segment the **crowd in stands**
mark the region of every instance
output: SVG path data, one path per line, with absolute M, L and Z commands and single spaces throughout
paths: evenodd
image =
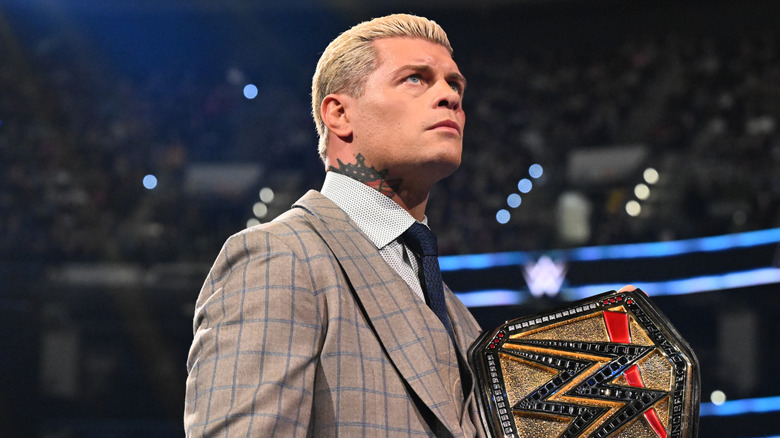
M 467 97 L 469 113 L 464 169 L 446 184 L 444 205 L 462 205 L 450 210 L 465 212 L 466 217 L 444 214 L 460 223 L 450 228 L 456 252 L 547 248 L 564 244 L 555 228 L 556 203 L 563 192 L 580 189 L 592 200 L 591 234 L 585 244 L 605 244 L 687 238 L 780 226 L 780 137 L 777 124 L 780 116 L 780 41 L 776 32 L 738 39 L 667 34 L 653 38 L 631 39 L 608 49 L 548 50 L 505 53 L 491 51 L 469 54 L 467 69 L 477 91 Z M 662 180 L 646 203 L 648 213 L 632 219 L 623 208 L 641 178 L 593 187 L 579 187 L 566 180 L 567 156 L 572 149 L 641 144 L 650 150 L 642 165 L 658 168 Z M 498 224 L 488 213 L 506 207 L 506 196 L 534 161 L 543 164 L 547 178 L 540 193 L 530 192 L 507 225 Z M 464 185 L 472 190 L 462 195 Z
M 470 82 L 465 102 L 468 116 L 463 167 L 433 191 L 428 215 L 437 232 L 443 254 L 545 249 L 567 244 L 558 237 L 555 214 L 559 195 L 571 188 L 566 179 L 566 156 L 572 148 L 644 143 L 650 151 L 646 164 L 657 167 L 665 181 L 646 217 L 630 218 L 621 207 L 632 195 L 633 183 L 583 189 L 593 204 L 590 238 L 581 244 L 606 244 L 692 237 L 780 226 L 780 36 L 771 32 L 764 35 L 722 39 L 715 36 L 660 35 L 626 40 L 612 46 L 573 50 L 562 47 L 517 47 L 485 44 L 478 50 L 458 50 L 456 58 Z M 257 191 L 237 199 L 207 200 L 191 197 L 182 188 L 188 166 L 201 162 L 256 162 L 264 168 L 263 183 L 295 197 L 320 185 L 324 172 L 316 154 L 316 141 L 305 80 L 263 91 L 255 102 L 241 95 L 241 84 L 227 76 L 203 78 L 191 71 L 163 67 L 142 77 L 122 74 L 103 58 L 70 45 L 66 36 L 54 32 L 17 46 L 4 39 L 0 52 L 0 88 L 0 256 L 3 260 L 167 262 L 212 260 L 225 238 L 246 226 Z M 495 215 L 532 163 L 543 164 L 545 172 L 506 225 L 496 222 Z M 158 189 L 146 190 L 140 182 L 150 172 L 159 178 Z

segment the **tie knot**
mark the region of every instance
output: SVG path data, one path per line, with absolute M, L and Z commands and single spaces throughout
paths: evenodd
M 430 229 L 421 223 L 416 222 L 402 234 L 405 243 L 416 253 L 422 256 L 437 256 L 437 239 Z

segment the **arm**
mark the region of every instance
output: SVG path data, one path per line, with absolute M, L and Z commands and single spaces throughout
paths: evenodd
M 197 302 L 194 321 L 194 338 L 189 355 L 184 422 L 187 437 L 303 436 L 307 434 L 311 412 L 315 371 L 326 318 L 320 313 L 312 287 L 308 268 L 282 240 L 261 229 L 237 234 L 226 243 L 205 282 Z

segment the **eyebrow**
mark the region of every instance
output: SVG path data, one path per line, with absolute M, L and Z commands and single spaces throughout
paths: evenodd
M 411 64 L 409 65 L 405 65 L 398 69 L 398 71 L 402 71 L 407 69 L 426 74 L 431 75 L 433 74 L 433 68 L 426 64 Z M 465 91 L 467 84 L 467 79 L 461 74 L 457 72 L 451 72 L 445 75 L 445 77 L 448 81 L 453 81 L 460 82 L 462 87 L 462 91 Z

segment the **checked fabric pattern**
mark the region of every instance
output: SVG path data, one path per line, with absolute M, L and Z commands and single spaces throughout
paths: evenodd
M 313 190 L 298 201 L 292 210 L 271 222 L 242 231 L 228 239 L 203 286 L 196 305 L 193 342 L 188 359 L 188 373 L 184 420 L 187 438 L 278 437 L 407 437 L 411 436 L 464 437 L 485 437 L 474 398 L 461 396 L 459 358 L 480 333 L 479 327 L 464 305 L 444 286 L 457 349 L 449 348 L 452 338 L 433 317 L 432 311 L 384 260 L 375 246 L 336 204 Z

